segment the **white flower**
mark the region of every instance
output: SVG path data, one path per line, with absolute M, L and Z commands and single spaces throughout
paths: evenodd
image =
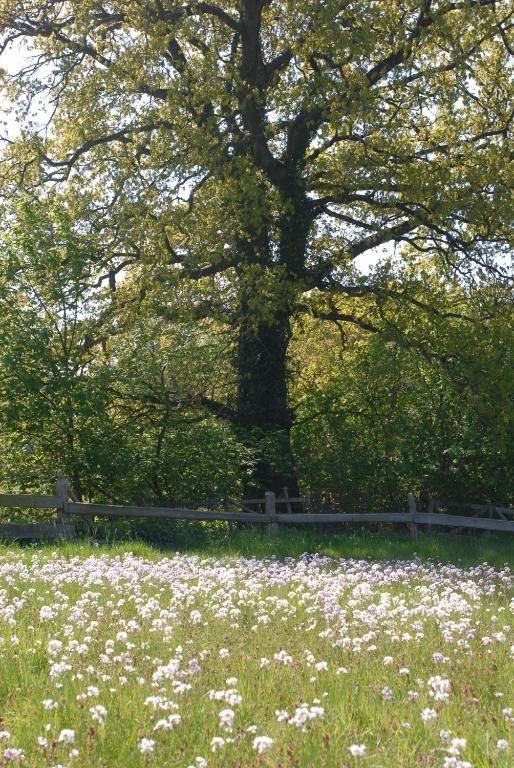
M 470 762 L 461 760 L 455 756 L 448 756 L 444 758 L 443 768 L 472 768 L 472 764 Z
M 232 709 L 224 709 L 220 711 L 219 716 L 220 724 L 224 727 L 227 732 L 231 732 L 232 731 L 235 714 Z
M 362 744 L 352 744 L 348 749 L 352 756 L 355 757 L 360 757 L 365 755 L 366 751 L 366 745 Z
M 106 708 L 100 704 L 90 708 L 90 712 L 92 716 L 93 721 L 95 721 L 102 725 L 103 719 L 107 713 Z
M 451 741 L 450 746 L 447 750 L 449 754 L 457 756 L 459 755 L 461 751 L 466 749 L 467 741 L 463 738 L 453 738 Z
M 170 715 L 165 719 L 158 720 L 154 727 L 153 731 L 163 730 L 168 731 L 172 730 L 174 726 L 179 724 L 181 721 L 181 715 L 176 713 Z
M 63 643 L 60 641 L 55 639 L 51 639 L 48 643 L 47 647 L 47 651 L 49 655 L 54 656 L 58 655 L 61 652 Z
M 143 754 L 154 752 L 155 740 L 146 738 L 142 738 L 139 743 L 139 751 Z
M 507 740 L 505 739 L 499 739 L 496 743 L 496 748 L 499 750 L 503 751 L 508 750 L 509 745 Z
M 6 730 L 2 730 L 1 732 L 0 730 L 0 741 L 9 739 L 11 735 L 10 732 Z
M 273 746 L 273 739 L 265 735 L 261 736 L 256 736 L 253 740 L 252 744 L 252 748 L 260 754 L 262 754 L 270 750 Z
M 288 665 L 292 664 L 293 660 L 291 656 L 284 650 L 282 650 L 277 653 L 275 653 L 273 658 L 278 662 L 283 664 Z
M 59 704 L 55 701 L 51 699 L 46 699 L 42 702 L 45 710 L 57 709 Z
M 207 768 L 208 765 L 206 760 L 202 756 L 198 756 L 195 760 L 195 764 L 190 764 L 192 765 L 187 766 L 187 768 Z
M 62 729 L 59 736 L 58 741 L 63 743 L 67 745 L 73 744 L 75 740 L 75 731 L 72 729 Z
M 437 718 L 437 713 L 434 709 L 426 708 L 421 711 L 420 715 L 423 722 L 428 722 L 436 718 Z
M 17 762 L 23 758 L 24 754 L 24 750 L 17 748 L 9 747 L 4 750 L 3 757 L 6 762 Z
M 427 684 L 430 689 L 429 695 L 435 699 L 433 700 L 447 702 L 449 697 L 450 685 L 450 681 L 438 675 L 429 678 Z
M 221 737 L 214 736 L 211 740 L 211 751 L 214 753 L 219 749 L 223 748 L 225 744 L 225 740 Z

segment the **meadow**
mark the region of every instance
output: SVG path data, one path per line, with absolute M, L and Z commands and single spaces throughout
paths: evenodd
M 48 768 L 138 768 L 143 766 L 188 768 L 311 767 L 479 768 L 512 766 L 513 700 L 511 682 L 514 660 L 512 577 L 508 542 L 492 538 L 424 537 L 414 544 L 401 535 L 359 534 L 348 536 L 285 533 L 274 540 L 259 534 L 235 532 L 231 537 L 219 534 L 200 545 L 183 541 L 170 553 L 137 542 L 108 546 L 74 543 L 37 547 L 0 546 L 0 764 Z

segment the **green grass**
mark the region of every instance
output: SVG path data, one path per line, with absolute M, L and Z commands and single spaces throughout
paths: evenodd
M 58 544 L 57 549 L 64 554 L 108 552 L 112 554 L 129 550 L 142 556 L 152 558 L 175 552 L 224 557 L 236 556 L 253 557 L 298 557 L 304 553 L 316 553 L 335 557 L 381 560 L 409 559 L 418 558 L 422 561 L 432 560 L 464 566 L 470 566 L 486 562 L 498 568 L 506 564 L 514 568 L 514 536 L 484 532 L 459 535 L 445 532 L 429 534 L 422 532 L 418 540 L 414 542 L 408 531 L 392 527 L 386 530 L 367 529 L 341 532 L 313 530 L 309 527 L 281 529 L 278 535 L 272 537 L 262 528 L 241 528 L 229 531 L 224 524 L 213 525 L 209 523 L 175 527 L 162 538 L 167 542 L 159 546 L 157 534 L 153 534 L 154 543 L 149 543 L 142 538 L 124 541 L 114 538 L 99 545 L 86 539 Z M 3 541 L 0 545 L 0 551 L 7 551 L 12 545 Z M 42 548 L 51 550 L 56 548 L 55 543 L 45 543 Z M 32 546 L 40 547 L 39 543 Z
M 210 768 L 363 768 L 444 768 L 453 737 L 467 740 L 449 767 L 508 768 L 512 763 L 512 716 L 502 711 L 512 706 L 513 634 L 510 570 L 502 565 L 513 560 L 507 537 L 423 535 L 417 543 L 399 531 L 342 534 L 287 530 L 272 538 L 258 530 L 232 531 L 204 526 L 182 531 L 167 551 L 140 541 L 97 545 L 88 541 L 34 546 L 0 546 L 0 733 L 0 767 L 12 764 L 1 755 L 9 748 L 24 749 L 23 765 L 38 768 L 65 766 L 69 768 L 200 768 L 202 756 Z M 224 730 L 218 715 L 228 708 L 235 714 L 232 731 Z M 256 735 L 272 739 L 271 749 L 260 754 L 252 745 Z M 301 729 L 293 715 L 305 703 L 312 716 Z M 174 713 L 181 717 L 169 731 L 154 726 Z M 73 746 L 58 740 L 63 729 L 74 730 Z M 107 709 L 101 723 L 94 719 L 91 708 L 99 704 Z M 447 693 L 440 699 L 429 695 L 440 680 Z M 366 744 L 365 756 L 352 756 L 350 746 Z M 153 709 L 147 699 L 160 695 L 160 706 L 177 708 Z M 141 753 L 142 738 L 153 740 L 152 751 Z M 306 552 L 337 558 L 331 561 L 300 556 Z M 224 738 L 224 745 L 213 753 L 212 738 Z M 424 723 L 421 712 L 434 709 L 434 719 Z M 44 709 L 43 700 L 57 701 L 57 709 Z M 231 703 L 229 689 L 236 689 L 238 698 Z M 277 717 L 276 710 L 287 710 L 287 719 Z

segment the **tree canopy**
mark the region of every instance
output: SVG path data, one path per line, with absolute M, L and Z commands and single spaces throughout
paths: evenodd
M 77 235 L 89 241 L 82 279 L 84 289 L 109 287 L 111 295 L 95 321 L 108 330 L 93 337 L 112 337 L 140 311 L 157 322 L 214 322 L 230 339 L 231 367 L 221 386 L 234 394 L 224 398 L 217 383 L 201 394 L 188 392 L 190 402 L 231 423 L 241 443 L 258 449 L 252 483 L 261 487 L 297 486 L 290 441 L 293 419 L 288 351 L 295 323 L 302 314 L 372 333 L 384 329 L 394 335 L 390 313 L 410 313 L 423 318 L 451 314 L 457 324 L 469 322 L 455 308 L 442 308 L 387 267 L 363 277 L 353 265 L 357 257 L 381 247 L 402 247 L 435 260 L 443 275 L 475 281 L 494 271 L 501 279 L 501 257 L 507 253 L 511 228 L 512 151 L 509 141 L 512 121 L 511 34 L 513 12 L 507 0 L 400 0 L 393 2 L 354 0 L 222 0 L 218 3 L 120 0 L 116 2 L 0 0 L 0 51 L 22 43 L 32 54 L 18 73 L 4 76 L 5 93 L 16 103 L 21 123 L 44 103 L 46 127 L 26 122 L 19 137 L 8 141 L 2 157 L 1 188 L 10 198 L 22 190 L 43 198 L 51 188 L 60 196 Z M 417 344 L 411 327 L 401 334 L 408 344 Z

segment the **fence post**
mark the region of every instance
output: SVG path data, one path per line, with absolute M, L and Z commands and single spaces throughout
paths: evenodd
M 408 493 L 408 504 L 409 510 L 411 517 L 411 521 L 412 521 L 409 525 L 411 536 L 414 540 L 418 540 L 419 532 L 418 526 L 416 523 L 416 502 L 414 497 L 412 493 Z
M 268 533 L 271 535 L 276 535 L 278 532 L 278 523 L 276 520 L 276 500 L 275 493 L 271 491 L 265 491 L 265 513 L 269 516 Z
M 56 496 L 60 498 L 61 503 L 59 507 L 58 506 L 56 521 L 58 525 L 70 524 L 70 516 L 67 510 L 69 494 L 69 484 L 65 478 L 58 476 L 56 479 Z
M 434 498 L 430 495 L 428 499 L 428 508 L 427 510 L 429 514 L 433 514 L 434 512 Z M 427 527 L 427 529 L 428 533 L 432 533 L 432 525 L 430 522 Z

